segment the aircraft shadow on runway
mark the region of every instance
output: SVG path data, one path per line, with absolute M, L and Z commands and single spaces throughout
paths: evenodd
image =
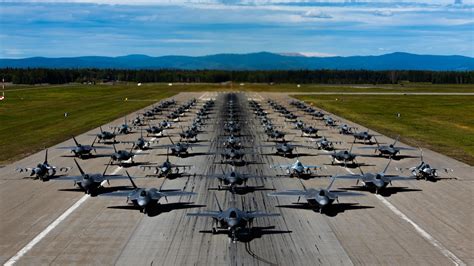
M 130 190 L 130 191 L 134 189 L 132 186 L 112 186 L 110 187 L 104 187 L 100 189 L 96 192 L 94 193 L 90 193 L 91 197 L 95 197 L 101 194 L 109 193 L 117 191 Z M 72 188 L 58 189 L 58 191 L 75 192 L 80 192 L 84 193 L 85 192 L 81 189 L 77 187 L 76 188 Z
M 422 191 L 421 189 L 413 189 L 406 187 L 399 187 L 389 186 L 379 191 L 379 195 L 386 197 L 399 193 L 407 192 L 411 192 Z M 361 186 L 351 186 L 353 187 L 343 188 L 338 188 L 342 190 L 357 191 L 368 191 L 374 193 L 376 189 L 371 189 Z
M 201 208 L 207 206 L 205 205 L 198 205 L 193 203 L 195 202 L 178 202 L 174 203 L 156 204 L 153 206 L 151 206 L 147 208 L 146 216 L 150 217 L 154 217 L 160 215 L 160 214 L 170 212 L 174 210 L 186 209 L 197 208 Z M 141 209 L 140 208 L 136 206 L 132 205 L 124 205 L 120 206 L 110 206 L 106 208 L 114 209 L 133 210 L 137 211 Z
M 273 191 L 276 189 L 272 188 L 266 188 L 263 186 L 240 186 L 235 188 L 235 194 L 242 195 L 248 194 L 251 193 L 258 191 Z M 221 189 L 214 187 L 210 187 L 212 188 L 208 188 L 208 190 L 223 190 L 228 191 L 231 189 L 229 188 L 221 188 Z
M 293 233 L 291 232 L 293 231 L 285 230 L 274 230 L 275 226 L 268 226 L 266 227 L 253 227 L 249 228 L 241 229 L 237 235 L 239 243 L 240 242 L 247 243 L 252 241 L 252 240 L 260 238 L 264 235 L 283 234 Z M 218 232 L 214 234 L 222 234 L 227 235 L 231 238 L 231 232 L 228 230 L 219 230 Z M 213 234 L 211 230 L 201 230 L 198 232 L 203 233 Z
M 335 203 L 323 210 L 323 214 L 324 214 L 330 217 L 334 217 L 341 213 L 344 213 L 345 211 L 354 210 L 367 209 L 371 209 L 375 207 L 371 206 L 368 206 L 360 205 L 357 203 Z M 294 203 L 290 205 L 278 205 L 275 207 L 281 208 L 300 209 L 304 210 L 308 210 L 316 212 L 319 212 L 319 209 L 316 207 L 311 205 L 306 202 L 300 202 L 298 203 Z

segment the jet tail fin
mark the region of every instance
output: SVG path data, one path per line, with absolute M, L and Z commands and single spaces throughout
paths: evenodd
M 214 192 L 214 197 L 216 201 L 216 203 L 220 212 L 222 212 L 222 210 L 221 205 L 220 205 L 216 195 Z
M 131 182 L 132 186 L 136 189 L 138 188 L 134 182 L 132 178 L 128 172 L 127 170 L 126 173 L 128 177 Z
M 72 137 L 76 145 L 76 146 L 80 146 L 80 145 L 74 136 Z
M 325 189 L 329 191 L 331 188 L 336 179 L 336 176 L 333 176 L 331 179 L 331 181 L 327 188 Z
M 382 173 L 383 173 L 384 175 L 387 170 L 392 160 L 392 157 L 390 157 L 388 164 L 387 164 Z
M 45 157 L 44 164 L 48 164 L 48 149 L 46 149 L 45 153 Z
M 74 161 L 76 165 L 77 166 L 79 171 L 80 171 L 81 175 L 85 175 L 85 173 L 76 160 L 75 158 Z

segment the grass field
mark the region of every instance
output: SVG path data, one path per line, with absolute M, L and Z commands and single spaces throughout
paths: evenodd
M 60 142 L 136 110 L 149 105 L 163 98 L 172 96 L 174 92 L 167 89 L 151 87 L 145 88 L 134 86 L 120 86 L 100 85 L 92 86 L 76 85 L 69 86 L 38 87 L 34 89 L 11 90 L 6 93 L 6 100 L 0 102 L 0 164 L 8 163 L 32 153 Z M 64 112 L 68 112 L 68 117 L 64 118 Z M 123 101 L 127 96 L 130 101 Z M 132 101 L 134 100 L 146 100 L 144 101 Z
M 164 83 L 144 84 L 139 87 L 135 83 L 110 85 L 81 85 L 77 84 L 63 85 L 7 85 L 5 94 L 6 100 L 0 102 L 0 165 L 11 162 L 42 149 L 53 145 L 131 112 L 149 105 L 154 102 L 179 92 L 217 91 L 228 91 L 232 90 L 270 92 L 401 92 L 474 92 L 474 86 L 468 85 L 437 85 L 413 83 L 404 86 L 396 85 L 308 85 L 302 84 L 299 88 L 294 84 L 242 84 L 237 83 L 215 84 L 175 84 L 171 87 Z M 64 111 L 69 113 L 68 118 L 64 118 Z M 470 149 L 472 153 L 472 136 Z M 130 101 L 123 101 L 126 97 Z
M 378 95 L 374 96 L 344 95 L 321 95 L 317 96 L 311 95 L 296 96 L 296 98 L 312 103 L 316 106 L 389 136 L 394 137 L 400 135 L 402 141 L 413 146 L 422 146 L 460 160 L 474 166 L 474 96 L 390 96 Z M 400 118 L 396 117 L 397 112 L 401 114 Z

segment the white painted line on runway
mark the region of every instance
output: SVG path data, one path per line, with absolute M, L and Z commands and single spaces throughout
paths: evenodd
M 454 265 L 458 265 L 462 266 L 467 265 L 463 261 L 445 247 L 437 240 L 427 232 L 423 229 L 407 216 L 381 195 L 375 194 L 376 198 L 378 199 L 395 214 L 410 224 L 418 233 L 420 235 L 433 246 L 439 250 L 443 255 L 452 261 Z M 350 169 L 346 168 L 344 169 L 351 174 L 354 174 Z
M 91 196 L 87 194 L 82 197 L 73 205 L 68 209 L 53 222 L 45 229 L 32 240 L 17 253 L 3 265 L 7 266 L 13 265 L 22 257 L 37 244 L 53 230 L 57 226 L 64 220 L 88 199 Z
M 4 266 L 9 266 L 13 265 L 18 262 L 18 260 L 22 257 L 36 245 L 64 220 L 84 203 L 91 196 L 87 194 L 82 197 L 47 227 L 39 234 L 26 245 L 5 263 Z M 124 167 L 118 166 L 110 175 L 116 175 Z M 142 149 L 136 152 L 137 154 L 142 152 Z M 152 141 L 156 140 L 156 137 L 149 140 Z

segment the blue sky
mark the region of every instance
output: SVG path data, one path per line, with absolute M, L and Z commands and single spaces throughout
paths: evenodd
M 93 55 L 116 56 L 131 54 L 145 54 L 153 56 L 168 55 L 203 55 L 221 53 L 245 53 L 263 51 L 282 53 L 302 53 L 309 56 L 325 56 L 376 55 L 400 51 L 422 54 L 463 55 L 474 57 L 474 0 L 465 0 L 454 6 L 454 0 L 412 1 L 352 1 L 339 0 L 316 1 L 293 1 L 249 0 L 201 1 L 139 0 L 130 5 L 125 0 L 31 1 L 4 2 L 0 0 L 0 58 L 19 58 L 35 56 L 57 57 Z

